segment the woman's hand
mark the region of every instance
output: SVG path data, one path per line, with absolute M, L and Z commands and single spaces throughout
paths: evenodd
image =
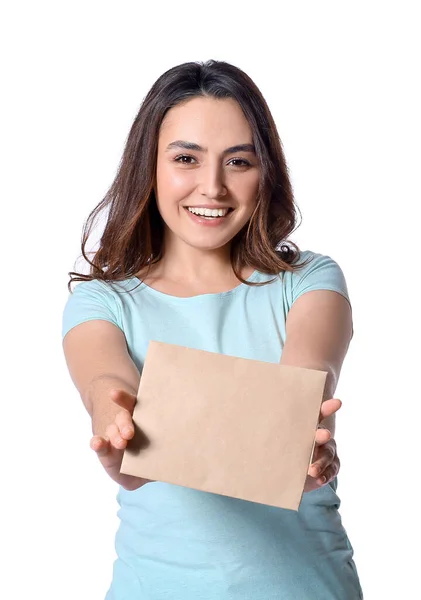
M 321 427 L 316 431 L 315 446 L 313 457 L 313 461 L 309 468 L 304 490 L 305 493 L 319 488 L 334 479 L 339 472 L 340 462 L 337 454 L 336 443 L 328 429 Z M 319 419 L 319 423 L 327 417 L 331 416 L 338 411 L 342 404 L 340 400 L 336 399 L 330 399 L 322 403 Z
M 116 415 L 113 422 L 107 428 L 104 437 L 95 434 L 90 441 L 90 446 L 96 453 L 102 465 L 110 477 L 124 488 L 132 491 L 151 481 L 149 480 L 120 473 L 121 464 L 124 451 L 127 446 L 128 441 L 134 437 L 134 427 L 132 416 L 136 400 L 136 396 L 125 391 L 121 390 L 113 390 L 109 393 L 112 400 L 122 409 Z

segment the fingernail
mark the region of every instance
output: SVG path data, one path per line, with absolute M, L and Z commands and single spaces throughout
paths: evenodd
M 133 428 L 129 427 L 125 427 L 127 428 L 124 428 L 123 433 L 125 436 L 129 436 L 133 434 Z
M 321 471 L 321 467 L 317 465 L 316 465 L 313 467 L 316 474 L 316 477 Z
M 326 477 L 324 476 L 323 475 L 320 479 L 320 480 L 323 485 L 326 481 Z

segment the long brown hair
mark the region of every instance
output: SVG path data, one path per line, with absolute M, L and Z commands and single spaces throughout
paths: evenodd
M 83 257 L 90 265 L 89 275 L 70 271 L 69 291 L 72 282 L 99 279 L 105 281 L 120 281 L 134 276 L 162 258 L 164 226 L 157 208 L 154 187 L 159 130 L 166 113 L 178 104 L 199 96 L 234 99 L 240 105 L 251 128 L 260 170 L 260 179 L 256 209 L 248 223 L 233 239 L 231 245 L 231 260 L 234 273 L 241 282 L 248 283 L 241 277 L 241 270 L 248 265 L 264 273 L 276 275 L 283 271 L 292 271 L 303 265 L 297 263 L 299 248 L 287 238 L 297 227 L 297 212 L 282 146 L 275 123 L 266 102 L 258 88 L 248 75 L 238 68 L 223 61 L 210 60 L 206 62 L 188 62 L 172 68 L 158 78 L 143 101 L 129 133 L 116 177 L 106 195 L 90 214 L 84 226 L 81 249 Z M 87 256 L 86 245 L 98 217 L 108 209 L 106 223 L 98 248 L 91 259 Z

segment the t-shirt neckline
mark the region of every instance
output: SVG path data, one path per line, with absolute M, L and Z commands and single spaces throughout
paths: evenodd
M 168 294 L 155 289 L 152 287 L 144 283 L 136 276 L 134 276 L 133 280 L 137 281 L 139 285 L 137 289 L 146 291 L 150 294 L 170 301 L 181 302 L 185 302 L 209 298 L 224 298 L 238 293 L 248 287 L 246 283 L 241 282 L 236 286 L 230 290 L 222 292 L 199 294 L 193 296 L 181 297 Z M 257 269 L 244 281 L 249 282 L 254 282 L 258 281 L 260 273 Z

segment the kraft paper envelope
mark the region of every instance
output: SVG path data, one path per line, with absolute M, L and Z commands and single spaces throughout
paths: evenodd
M 124 454 L 121 469 L 122 473 L 293 510 L 298 510 L 312 454 L 327 372 L 256 361 L 157 342 L 151 342 L 147 353 L 134 412 L 135 434 Z

